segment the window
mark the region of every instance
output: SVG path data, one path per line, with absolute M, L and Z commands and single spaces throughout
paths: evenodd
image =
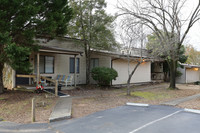
M 46 56 L 45 57 L 45 73 L 54 73 L 54 57 Z
M 99 65 L 99 59 L 97 58 L 91 58 L 91 60 L 90 65 L 91 69 L 95 67 L 98 67 Z
M 75 67 L 75 63 L 74 65 L 75 59 L 75 58 L 70 57 L 70 73 L 74 73 Z M 80 67 L 80 59 L 78 58 L 76 58 L 76 73 L 79 73 Z
M 40 66 L 39 70 L 40 68 L 40 73 L 44 73 L 49 74 L 54 73 L 54 57 L 52 56 L 45 56 L 41 55 L 40 58 Z M 33 72 L 37 73 L 37 56 L 35 56 L 35 64 L 34 62 L 35 66 L 34 64 L 35 67 L 35 71 Z

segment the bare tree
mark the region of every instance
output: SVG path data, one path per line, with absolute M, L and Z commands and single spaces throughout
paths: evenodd
M 146 37 L 144 34 L 143 30 L 143 26 L 142 24 L 138 24 L 132 25 L 127 22 L 125 22 L 129 19 L 127 18 L 123 20 L 122 19 L 122 24 L 123 34 L 120 35 L 120 37 L 124 46 L 124 48 L 126 51 L 127 56 L 128 60 L 128 72 L 127 89 L 127 95 L 131 95 L 130 86 L 130 82 L 132 77 L 139 66 L 144 60 L 143 59 L 143 51 L 142 53 L 143 46 L 143 42 Z M 139 43 L 140 53 L 140 58 L 134 59 L 134 60 L 137 64 L 135 65 L 133 70 L 131 72 L 130 69 L 131 65 L 130 67 L 131 56 L 133 52 L 134 48 L 138 47 L 138 43 Z
M 200 19 L 199 14 L 200 16 L 200 0 L 198 2 L 195 7 L 188 16 L 184 17 L 182 13 L 186 5 L 187 0 L 139 0 L 141 1 L 136 0 L 132 0 L 132 2 L 130 3 L 122 2 L 118 4 L 118 8 L 121 12 L 120 15 L 127 15 L 129 16 L 129 20 L 134 24 L 138 22 L 142 23 L 151 30 L 155 34 L 157 38 L 157 43 L 159 44 L 159 48 L 153 48 L 157 50 L 156 54 L 160 56 L 164 55 L 164 56 L 167 61 L 169 65 L 170 71 L 170 84 L 169 88 L 174 89 L 176 89 L 175 75 L 176 71 L 176 67 L 179 56 L 179 53 L 185 39 L 189 31 L 194 24 Z

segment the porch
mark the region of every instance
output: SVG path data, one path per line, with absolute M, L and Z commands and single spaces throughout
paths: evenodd
M 70 79 L 67 78 L 72 76 L 70 86 L 76 87 L 77 83 L 77 71 L 80 71 L 76 68 L 79 67 L 79 63 L 77 57 L 78 56 L 82 54 L 82 52 L 80 51 L 74 51 L 56 47 L 42 46 L 41 47 L 37 53 L 32 53 L 29 59 L 32 65 L 32 70 L 33 70 L 31 74 L 22 74 L 18 72 L 15 72 L 14 85 L 13 89 L 14 88 L 18 86 L 24 87 L 28 89 L 35 89 L 39 84 L 40 83 L 45 89 L 52 90 L 52 93 L 53 91 L 57 97 L 59 92 L 58 90 L 60 86 L 58 86 L 62 84 L 62 89 L 67 89 L 69 88 L 68 84 L 63 83 L 63 82 L 61 84 L 61 79 L 64 82 Z M 64 77 L 60 78 L 57 78 L 61 75 L 65 76 L 65 79 Z

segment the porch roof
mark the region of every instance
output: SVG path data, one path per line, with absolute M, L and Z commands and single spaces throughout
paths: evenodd
M 200 65 L 185 64 L 181 63 L 179 64 L 183 66 L 186 68 L 200 68 Z
M 53 53 L 58 54 L 74 55 L 79 55 L 80 53 L 80 55 L 84 52 L 80 51 L 75 50 L 75 51 L 62 48 L 53 46 L 40 46 L 39 52 Z

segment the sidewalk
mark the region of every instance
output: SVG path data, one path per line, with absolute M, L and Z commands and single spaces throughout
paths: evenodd
M 60 97 L 57 102 L 50 116 L 49 121 L 52 122 L 60 120 L 62 120 L 66 119 L 71 118 L 71 114 L 72 98 L 70 97 Z
M 170 101 L 162 103 L 160 104 L 163 105 L 175 106 L 183 102 L 189 101 L 190 100 L 195 99 L 199 97 L 200 97 L 200 94 L 195 94 L 197 95 L 194 95 L 182 98 L 177 99 Z
M 48 123 L 36 123 L 26 124 L 22 124 L 10 122 L 1 121 L 3 122 L 0 122 L 0 133 L 56 133 L 56 131 L 54 131 L 50 128 L 49 127 Z

